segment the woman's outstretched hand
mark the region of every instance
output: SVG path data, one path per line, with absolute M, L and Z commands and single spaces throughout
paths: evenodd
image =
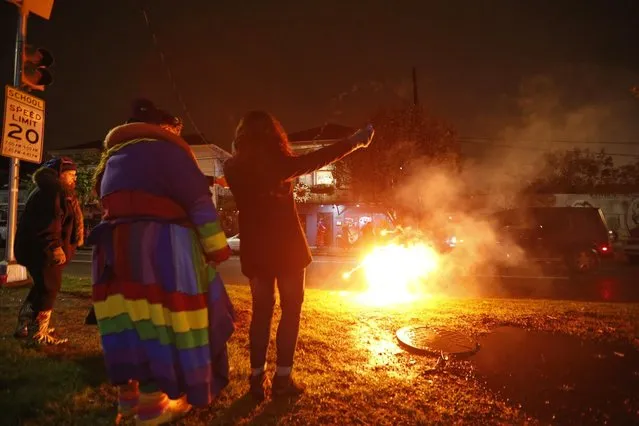
M 368 124 L 367 126 L 359 130 L 349 137 L 349 140 L 354 143 L 358 147 L 368 147 L 372 141 L 374 134 L 374 129 L 372 125 Z

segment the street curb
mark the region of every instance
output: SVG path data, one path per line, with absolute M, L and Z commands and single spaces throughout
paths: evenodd
M 0 288 L 8 288 L 6 289 L 13 288 L 17 288 L 29 286 L 33 284 L 32 280 L 29 278 L 25 280 L 8 283 L 3 283 L 5 284 L 0 285 Z

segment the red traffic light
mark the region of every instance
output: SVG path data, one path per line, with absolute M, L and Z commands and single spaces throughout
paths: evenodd
M 37 67 L 51 67 L 54 63 L 54 58 L 52 54 L 47 50 L 43 48 L 33 49 L 28 47 L 24 53 L 24 59 L 23 59 L 25 63 L 31 63 Z
M 32 89 L 43 91 L 47 85 L 53 84 L 53 75 L 48 69 L 54 62 L 54 57 L 48 50 L 41 48 L 34 49 L 29 46 L 23 51 L 22 83 Z
M 53 80 L 53 76 L 48 70 L 44 69 L 33 68 L 25 67 L 22 76 L 22 82 L 33 89 L 40 90 L 44 90 L 44 87 L 52 84 Z

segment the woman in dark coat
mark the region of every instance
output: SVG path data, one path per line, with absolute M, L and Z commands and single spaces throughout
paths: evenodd
M 348 138 L 313 152 L 298 156 L 293 155 L 284 129 L 276 119 L 266 112 L 254 111 L 246 114 L 237 127 L 234 145 L 234 156 L 226 162 L 224 169 L 226 179 L 237 203 L 242 244 L 240 255 L 243 274 L 249 278 L 252 292 L 252 315 L 250 327 L 250 359 L 252 371 L 250 379 L 251 394 L 258 399 L 263 399 L 268 382 L 265 375 L 265 365 L 275 298 L 275 286 L 276 282 L 280 296 L 282 314 L 277 333 L 277 370 L 273 380 L 273 395 L 295 395 L 303 392 L 303 386 L 293 380 L 291 374 L 299 327 L 300 316 L 304 295 L 305 269 L 311 261 L 311 254 L 299 220 L 293 196 L 293 185 L 296 178 L 314 171 L 339 160 L 359 148 L 369 146 L 374 133 L 372 127 L 360 130 Z

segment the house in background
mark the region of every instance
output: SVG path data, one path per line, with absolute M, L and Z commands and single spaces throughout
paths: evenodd
M 204 175 L 212 177 L 219 177 L 223 176 L 223 165 L 225 161 L 231 157 L 230 153 L 216 145 L 207 142 L 197 135 L 188 135 L 183 138 L 189 143 L 200 168 Z M 230 190 L 219 185 L 215 185 L 212 189 L 213 200 L 216 206 L 219 206 L 219 201 L 220 197 L 230 197 Z
M 322 147 L 330 145 L 353 134 L 357 130 L 350 127 L 337 124 L 328 123 L 323 126 L 288 134 L 288 138 L 294 153 L 298 155 L 314 151 Z M 334 165 L 329 165 L 317 171 L 299 178 L 299 182 L 310 187 L 321 185 L 335 185 L 335 180 L 333 175 Z
M 296 190 L 304 189 L 305 193 L 303 197 L 298 196 L 298 211 L 300 219 L 310 245 L 319 249 L 347 249 L 355 244 L 361 235 L 363 227 L 368 223 L 372 223 L 378 227 L 390 227 L 392 222 L 387 208 L 383 206 L 358 202 L 354 201 L 348 188 L 344 188 L 338 185 L 333 174 L 334 166 L 330 165 L 307 175 L 301 176 L 296 184 Z M 308 153 L 337 142 L 353 134 L 357 130 L 350 127 L 337 124 L 328 123 L 322 126 L 289 134 L 288 138 L 293 151 L 297 155 Z
M 219 147 L 206 141 L 199 135 L 192 134 L 183 137 L 189 144 L 195 156 L 200 168 L 205 175 L 218 177 L 223 175 L 222 167 L 225 160 L 230 158 L 231 154 Z M 67 156 L 89 167 L 97 165 L 99 161 L 103 148 L 103 142 L 98 140 L 60 149 L 48 151 L 48 156 Z M 228 195 L 228 190 L 216 185 L 213 190 L 213 199 L 216 205 L 219 197 L 222 195 Z
M 100 158 L 103 147 L 103 141 L 99 140 L 92 141 L 68 147 L 47 151 L 45 155 L 46 156 L 45 160 L 52 157 L 66 156 L 74 159 L 76 162 L 87 159 L 91 160 L 96 159 L 96 165 Z

